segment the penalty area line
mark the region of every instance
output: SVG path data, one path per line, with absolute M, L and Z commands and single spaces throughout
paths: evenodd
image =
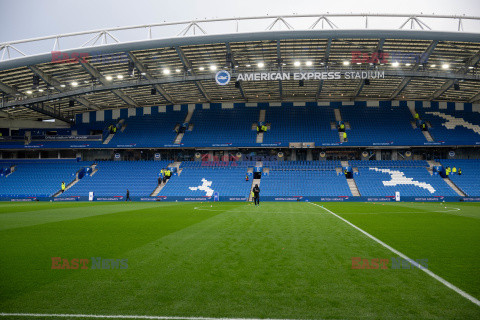
M 337 218 L 341 220 L 362 233 L 395 254 L 406 260 L 408 260 L 412 265 L 421 270 L 430 276 L 443 284 L 454 291 L 472 302 L 478 306 L 480 306 L 480 301 L 454 285 L 431 271 L 402 253 L 392 247 L 360 228 L 326 208 L 317 204 L 309 202 L 309 203 L 322 209 L 328 212 Z
M 0 317 L 11 317 L 15 316 L 20 317 L 40 317 L 63 318 L 81 318 L 104 319 L 140 319 L 163 320 L 261 320 L 258 318 L 225 318 L 203 317 L 192 317 L 170 316 L 159 316 L 137 315 L 105 315 L 83 314 L 54 314 L 20 313 L 0 313 Z M 287 320 L 289 319 L 260 319 L 262 320 Z

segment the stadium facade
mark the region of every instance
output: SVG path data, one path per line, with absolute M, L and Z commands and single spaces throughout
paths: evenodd
M 480 186 L 475 176 L 479 162 L 480 128 L 480 34 L 467 26 L 480 18 L 463 16 L 327 14 L 204 20 L 99 30 L 17 41 L 0 44 L 0 115 L 2 180 L 0 198 L 7 199 L 87 200 L 91 191 L 98 200 L 124 200 L 125 189 L 130 189 L 134 199 L 147 201 L 182 200 L 249 200 L 252 184 L 261 183 L 266 200 L 394 201 L 399 199 L 419 201 L 480 200 Z M 356 19 L 361 28 L 341 29 L 335 19 Z M 167 166 L 174 175 L 167 182 L 158 184 L 159 171 Z M 431 30 L 438 20 L 444 21 L 446 30 Z M 372 28 L 376 19 L 382 19 L 383 28 Z M 59 192 L 60 181 L 68 183 L 66 192 Z M 206 32 L 213 24 L 215 33 Z M 33 180 L 39 185 L 32 189 Z

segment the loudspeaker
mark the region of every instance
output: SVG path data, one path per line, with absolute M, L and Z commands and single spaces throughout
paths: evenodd
M 364 82 L 365 85 L 370 85 L 370 80 L 369 79 L 365 79 Z
M 69 100 L 69 107 L 74 107 L 75 103 L 75 101 L 73 100 Z
M 237 81 L 235 83 L 235 88 L 240 88 L 240 83 L 241 82 Z
M 156 95 L 156 89 L 151 89 L 151 95 Z
M 304 86 L 304 80 L 299 80 L 299 86 L 302 87 Z
M 33 75 L 33 86 L 35 87 L 39 86 L 40 82 L 40 77 L 37 75 Z
M 458 83 L 454 83 L 454 90 L 458 91 L 459 89 L 460 91 L 460 85 Z

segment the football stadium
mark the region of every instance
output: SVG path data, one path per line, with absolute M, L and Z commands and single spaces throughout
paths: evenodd
M 380 13 L 323 13 L 233 16 L 119 26 L 13 40 L 3 36 L 0 51 L 0 319 L 161 319 L 165 320 L 276 319 L 480 319 L 480 13 L 477 3 L 475 8 L 463 15 Z

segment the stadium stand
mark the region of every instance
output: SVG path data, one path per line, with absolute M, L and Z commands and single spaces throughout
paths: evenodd
M 337 131 L 330 128 L 330 122 L 335 121 L 333 109 L 328 107 L 318 107 L 293 106 L 289 107 L 271 107 L 267 109 L 266 116 L 266 122 L 271 123 L 271 129 L 265 134 L 263 144 L 284 144 L 288 145 L 289 142 L 314 142 L 321 145 L 323 143 L 335 144 L 339 142 Z
M 259 108 L 244 108 L 225 109 L 220 110 L 210 109 L 200 109 L 195 111 L 190 122 L 193 126 L 193 130 L 186 132 L 181 143 L 187 147 L 194 146 L 196 147 L 218 145 L 229 145 L 242 146 L 255 145 L 256 131 L 252 131 L 252 123 L 258 121 L 259 113 Z
M 80 170 L 82 167 L 89 166 L 90 162 L 78 162 L 74 160 L 1 160 L 0 164 L 2 168 L 14 166 L 14 171 L 10 175 L 0 177 L 0 195 L 3 197 L 10 197 L 14 198 L 23 197 L 49 197 L 59 190 L 63 181 L 67 184 L 75 179 L 76 172 Z
M 164 188 L 160 191 L 159 196 L 174 197 L 193 197 L 197 198 L 213 196 L 214 192 L 218 192 L 221 197 L 236 197 L 243 198 L 248 197 L 251 185 L 251 183 L 245 181 L 245 176 L 247 172 L 246 164 L 237 166 L 228 165 L 209 166 L 211 165 L 199 166 L 193 163 L 182 163 L 182 170 L 180 174 L 171 178 L 171 181 L 166 184 Z
M 186 111 L 178 112 L 169 110 L 164 113 L 149 115 L 130 117 L 125 120 L 125 129 L 123 132 L 119 130 L 112 139 L 109 144 L 118 146 L 125 145 L 134 145 L 135 147 L 162 146 L 166 144 L 173 144 L 176 134 L 174 125 L 183 123 L 187 113 Z
M 157 180 L 161 169 L 166 167 L 171 162 L 167 161 L 100 161 L 95 168 L 99 170 L 93 175 L 84 177 L 81 181 L 70 188 L 60 197 L 75 196 L 87 196 L 92 191 L 97 196 L 106 196 L 110 197 L 119 196 L 125 196 L 127 188 L 130 192 L 130 196 L 149 196 L 157 186 Z
M 480 160 L 457 159 L 455 160 L 436 160 L 439 162 L 445 167 L 449 166 L 451 168 L 455 167 L 457 169 L 457 173 L 451 173 L 448 178 L 453 181 L 457 187 L 461 189 L 463 192 L 469 196 L 480 196 L 480 180 L 478 174 L 478 169 L 480 166 Z M 461 169 L 462 173 L 460 176 L 458 173 L 458 169 Z
M 407 163 L 405 167 L 399 166 L 399 162 L 384 161 L 379 165 L 373 164 L 358 165 L 358 162 L 353 162 L 359 169 L 358 174 L 353 177 L 362 196 L 394 196 L 396 191 L 400 192 L 401 196 L 455 196 L 457 195 L 443 180 L 440 176 L 430 174 L 426 167 L 422 167 L 419 162 Z M 362 161 L 365 162 L 375 162 L 373 161 Z
M 434 106 L 431 108 L 418 109 L 422 120 L 427 121 L 432 126 L 429 130 L 435 141 L 442 141 L 448 144 L 473 144 L 480 141 L 480 113 L 462 110 L 442 109 Z
M 422 145 L 426 142 L 425 138 L 419 129 L 413 129 L 410 122 L 413 118 L 408 108 L 403 106 L 401 107 L 390 107 L 386 106 L 378 107 L 370 107 L 358 105 L 352 106 L 344 106 L 339 108 L 342 115 L 342 120 L 350 122 L 351 130 L 348 130 L 348 145 L 374 145 L 378 144 L 409 145 Z
M 262 177 L 261 184 L 262 196 L 300 197 L 319 196 L 352 196 L 345 178 L 342 174 L 338 174 L 333 170 L 322 170 L 304 167 L 301 170 L 297 167 L 290 167 L 290 169 L 278 169 L 270 170 L 269 174 Z

